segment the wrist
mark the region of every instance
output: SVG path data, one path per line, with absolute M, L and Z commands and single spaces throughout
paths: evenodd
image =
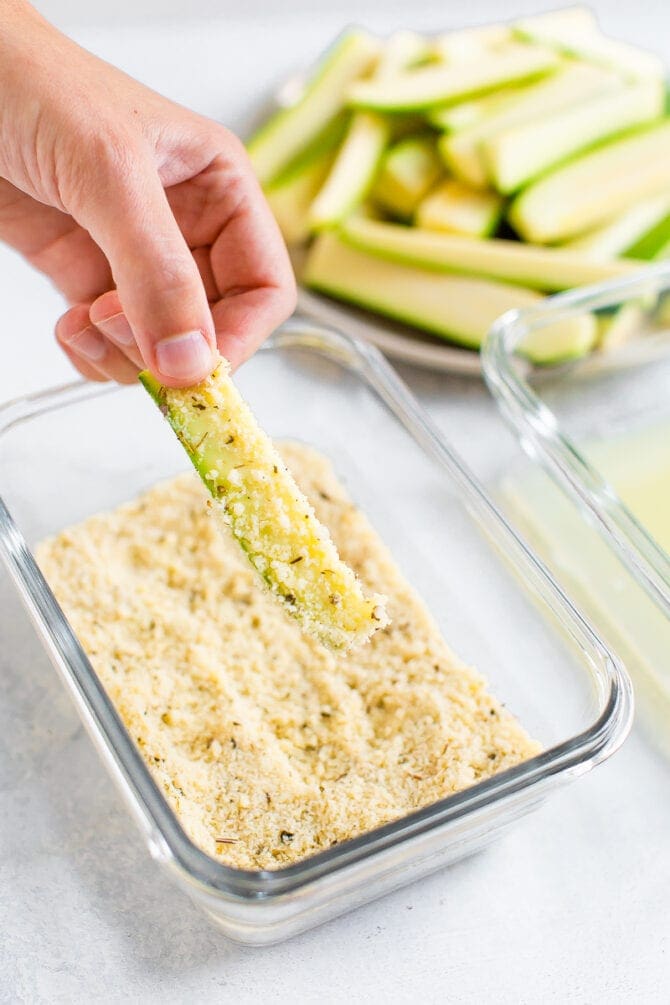
M 39 176 L 37 132 L 45 108 L 49 103 L 49 97 L 58 93 L 59 87 L 55 77 L 63 61 L 58 42 L 62 36 L 25 0 L 0 0 L 0 111 L 0 178 L 4 178 L 28 193 L 34 195 L 30 182 Z

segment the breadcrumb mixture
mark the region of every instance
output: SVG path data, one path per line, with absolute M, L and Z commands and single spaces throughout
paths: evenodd
M 352 655 L 338 658 L 307 637 L 270 594 L 263 591 L 236 543 L 221 533 L 205 505 L 205 490 L 194 473 L 183 474 L 110 513 L 97 515 L 43 543 L 37 551 L 40 565 L 116 707 L 187 833 L 204 851 L 233 866 L 252 869 L 279 868 L 420 808 L 532 756 L 540 749 L 514 718 L 487 691 L 483 678 L 452 655 L 421 600 L 403 579 L 385 546 L 345 493 L 326 458 L 300 444 L 284 444 L 281 453 L 333 538 L 342 558 L 355 569 L 367 589 L 385 594 L 392 623 Z

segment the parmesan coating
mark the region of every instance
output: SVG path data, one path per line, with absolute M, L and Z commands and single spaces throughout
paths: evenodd
M 281 453 L 341 552 L 367 589 L 386 594 L 391 622 L 352 655 L 337 656 L 306 635 L 260 584 L 234 540 L 221 535 L 205 504 L 206 492 L 194 473 L 180 475 L 110 513 L 94 516 L 39 546 L 37 556 L 45 575 L 155 779 L 193 842 L 218 860 L 246 869 L 277 869 L 423 807 L 533 756 L 541 748 L 488 691 L 483 677 L 452 655 L 422 601 L 404 580 L 383 543 L 348 498 L 325 458 L 300 444 L 284 444 Z
M 326 528 L 322 525 L 273 444 L 258 423 L 230 377 L 228 364 L 224 359 L 206 380 L 192 388 L 174 389 L 161 386 L 149 372 L 142 372 L 140 379 L 160 407 L 208 489 L 218 518 L 226 525 L 224 533 L 231 532 L 267 586 L 306 632 L 331 649 L 345 651 L 365 643 L 374 633 L 388 623 L 383 595 L 366 596 L 352 570 L 342 561 Z

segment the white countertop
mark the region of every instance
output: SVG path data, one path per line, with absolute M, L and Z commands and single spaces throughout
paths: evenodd
M 228 944 L 184 896 L 172 889 L 149 855 L 113 789 L 4 575 L 0 579 L 0 1002 L 219 1002 L 348 1002 L 567 1003 L 666 1003 L 670 984 L 670 854 L 670 767 L 636 731 L 611 762 L 558 794 L 486 852 L 283 945 L 261 951 Z M 411 21 L 413 26 L 438 26 L 440 14 L 426 5 L 414 5 L 411 12 L 379 2 L 331 4 L 316 16 L 307 0 L 273 6 L 266 0 L 249 0 L 241 6 L 247 18 L 222 16 L 233 5 L 197 0 L 188 6 L 193 20 L 179 24 L 180 1 L 93 4 L 84 0 L 42 0 L 41 9 L 94 50 L 163 92 L 237 128 L 270 84 L 320 48 L 342 24 L 353 20 L 385 29 Z M 10 252 L 0 248 L 0 273 L 4 321 L 0 400 L 69 379 L 72 372 L 49 336 L 61 305 L 54 291 Z M 440 423 L 448 426 L 443 400 L 449 395 L 449 415 L 466 414 L 474 427 L 488 405 L 482 388 L 474 382 L 403 372 Z M 619 36 L 651 46 L 669 45 L 664 2 L 644 5 L 597 3 L 604 25 Z M 467 7 L 473 21 L 493 18 L 500 4 L 479 1 Z M 536 9 L 542 5 L 518 2 L 516 11 Z M 267 13 L 290 6 L 294 15 Z

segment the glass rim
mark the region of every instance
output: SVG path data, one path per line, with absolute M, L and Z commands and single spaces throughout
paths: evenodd
M 619 497 L 615 490 L 562 427 L 556 416 L 527 380 L 530 365 L 520 366 L 517 351 L 528 334 L 549 324 L 583 313 L 610 307 L 670 287 L 670 262 L 642 268 L 632 276 L 583 287 L 548 297 L 541 305 L 530 309 L 509 311 L 500 317 L 491 328 L 482 348 L 482 369 L 485 380 L 503 416 L 526 448 L 530 446 L 544 468 L 562 490 L 579 506 L 586 506 L 598 528 L 634 577 L 666 617 L 670 617 L 670 555 L 660 546 Z

